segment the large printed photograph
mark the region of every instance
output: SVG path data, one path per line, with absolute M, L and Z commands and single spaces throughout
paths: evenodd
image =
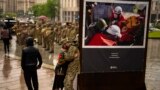
M 147 28 L 148 8 L 148 2 L 130 1 L 126 1 L 108 0 L 84 0 L 83 5 L 83 24 L 82 47 L 85 48 L 145 48 L 145 44 Z

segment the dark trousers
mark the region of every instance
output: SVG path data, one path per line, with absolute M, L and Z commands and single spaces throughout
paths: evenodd
M 64 82 L 65 75 L 55 75 L 55 77 L 53 85 L 52 90 L 57 90 L 58 89 L 59 90 L 59 88 L 62 90 L 63 90 L 64 85 L 63 80 Z
M 8 38 L 4 38 L 3 40 L 5 53 L 7 53 L 8 52 L 9 54 L 9 39 Z
M 24 76 L 25 80 L 28 90 L 38 90 L 38 82 L 37 69 L 35 68 L 30 67 L 26 67 L 24 70 Z M 33 84 L 33 88 L 32 86 Z
M 62 90 L 63 90 L 64 85 L 64 81 L 66 73 L 68 66 L 68 64 L 71 62 L 65 62 L 64 64 L 60 65 L 57 64 L 56 68 L 55 69 L 55 77 L 53 85 L 52 90 L 56 90 L 60 88 Z

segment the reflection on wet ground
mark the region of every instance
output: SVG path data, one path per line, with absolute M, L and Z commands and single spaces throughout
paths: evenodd
M 23 76 L 23 71 L 21 69 L 20 64 L 20 60 L 14 60 L 14 58 L 4 57 L 6 56 L 1 56 L 0 63 L 1 61 L 0 66 L 0 90 L 27 90 L 26 87 Z M 44 68 L 40 68 L 42 69 L 38 70 L 39 82 L 40 90 L 51 90 L 53 81 L 53 77 L 54 75 L 53 70 Z
M 11 49 L 10 54 L 9 56 L 4 54 L 2 41 L 0 39 L 0 90 L 27 90 L 26 85 L 24 81 L 23 74 L 23 70 L 22 72 L 20 64 L 21 62 L 20 63 L 21 50 L 22 48 L 20 46 L 16 45 L 15 41 L 15 37 L 13 37 L 13 41 L 11 41 L 11 45 L 10 47 Z M 42 68 L 38 70 L 39 87 L 40 89 L 38 90 L 51 90 L 52 88 L 53 81 L 54 77 L 54 73 L 53 69 L 49 69 L 42 67 Z
M 10 62 L 10 58 L 6 56 L 4 58 L 3 67 L 2 71 L 4 78 L 8 78 L 10 75 L 12 67 L 11 68 Z
M 3 49 L 2 41 L 0 39 L 0 90 L 27 90 L 25 83 L 24 84 L 23 71 L 21 70 L 20 63 L 20 56 L 22 47 L 18 46 L 15 42 L 15 41 L 11 41 L 11 51 L 9 57 L 6 55 L 5 57 Z M 160 88 L 160 77 L 159 79 L 160 73 L 160 40 L 158 39 L 149 39 L 148 44 L 147 64 L 146 71 L 146 76 L 145 83 L 146 81 L 147 90 L 159 90 Z M 56 62 L 57 54 L 53 54 L 49 53 L 43 48 L 42 47 L 37 45 L 38 46 L 35 46 L 39 48 L 43 58 L 44 63 L 51 65 L 51 68 L 53 69 L 48 69 L 44 68 L 44 67 L 39 70 L 38 71 L 39 86 L 40 90 L 51 90 L 54 77 L 53 64 L 53 60 L 55 64 Z M 55 45 L 57 51 L 56 51 L 57 53 L 60 47 Z M 13 40 L 14 40 L 17 38 L 13 37 Z

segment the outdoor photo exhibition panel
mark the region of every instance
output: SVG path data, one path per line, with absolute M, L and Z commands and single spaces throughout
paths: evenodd
M 81 68 L 81 72 L 84 73 L 94 73 L 113 72 L 117 72 L 138 71 L 143 71 L 145 70 L 146 56 L 146 50 L 147 34 L 148 30 L 147 29 L 148 24 L 149 2 L 140 0 L 138 1 L 134 0 L 130 1 L 114 0 L 83 0 L 83 10 L 82 31 L 82 39 Z

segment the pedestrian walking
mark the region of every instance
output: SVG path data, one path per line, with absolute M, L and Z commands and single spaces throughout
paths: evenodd
M 11 36 L 11 34 L 9 30 L 5 25 L 4 28 L 1 28 L 1 37 L 3 41 L 4 46 L 4 50 L 5 54 L 8 53 L 8 55 L 10 50 L 9 47 Z
M 40 69 L 42 64 L 42 58 L 40 53 L 38 49 L 34 47 L 34 43 L 33 43 L 34 41 L 32 37 L 28 37 L 26 40 L 26 47 L 22 50 L 21 65 L 22 68 L 24 73 L 24 77 L 28 90 L 38 90 L 39 84 L 38 86 L 38 82 L 37 69 Z

